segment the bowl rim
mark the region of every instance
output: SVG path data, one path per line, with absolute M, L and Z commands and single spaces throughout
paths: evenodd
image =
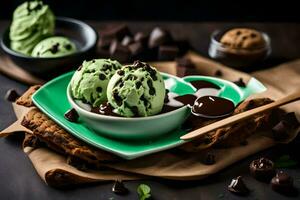
M 63 56 L 55 57 L 34 57 L 23 54 L 13 50 L 8 46 L 4 40 L 4 35 L 8 34 L 9 32 L 9 26 L 5 29 L 1 35 L 1 38 L 0 45 L 5 52 L 10 55 L 21 58 L 26 59 L 38 60 L 42 61 L 51 60 L 55 60 L 72 57 L 75 57 L 81 54 L 89 51 L 95 47 L 97 43 L 99 37 L 95 28 L 94 28 L 90 25 L 80 20 L 74 19 L 75 18 L 61 17 L 56 17 L 55 21 L 67 22 L 68 23 L 76 24 L 82 27 L 84 28 L 82 29 L 89 30 L 93 35 L 94 33 L 94 41 L 92 41 L 90 45 L 86 45 L 79 49 L 75 52 L 71 54 Z
M 76 110 L 78 110 L 84 114 L 95 119 L 112 120 L 121 121 L 119 120 L 126 121 L 136 121 L 153 120 L 158 119 L 162 117 L 167 117 L 174 114 L 175 113 L 179 112 L 183 112 L 184 110 L 189 109 L 187 105 L 184 106 L 169 112 L 158 114 L 150 116 L 142 117 L 131 117 L 133 118 L 128 117 L 124 117 L 112 116 L 97 114 L 86 110 L 78 105 L 74 100 L 71 94 L 70 83 L 69 83 L 66 91 L 68 100 L 72 107 Z M 161 72 L 160 71 L 161 74 L 166 75 L 170 77 L 174 78 L 178 81 L 183 82 L 190 85 L 193 87 L 190 83 L 186 82 L 182 79 L 178 77 L 167 73 Z

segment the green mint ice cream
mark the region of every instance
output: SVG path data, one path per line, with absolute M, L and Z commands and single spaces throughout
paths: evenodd
M 107 89 L 107 95 L 108 101 L 114 108 L 114 112 L 120 115 L 127 117 L 138 117 L 149 116 L 157 114 L 161 112 L 164 103 L 165 91 L 165 87 L 163 79 L 159 72 L 154 68 L 147 64 L 139 61 L 135 61 L 133 65 L 128 65 L 123 67 L 115 73 L 109 82 Z
M 106 92 L 108 83 L 110 79 L 114 74 L 117 70 L 121 68 L 121 64 L 117 61 L 112 60 L 108 59 L 95 59 L 90 61 L 84 61 L 82 65 L 74 74 L 72 78 L 70 83 L 71 89 L 71 93 L 74 98 L 90 104 L 94 107 L 96 107 L 107 100 Z
M 32 52 L 32 56 L 35 57 L 58 57 L 68 55 L 73 53 L 76 52 L 76 47 L 74 43 L 67 38 L 60 36 L 53 36 L 55 37 L 50 37 L 43 40 L 37 44 L 34 48 Z
M 31 55 L 31 53 L 36 44 L 37 44 L 43 39 L 54 34 L 55 18 L 50 8 L 41 1 L 27 1 L 17 7 L 13 14 L 12 23 L 10 27 L 10 32 L 11 48 L 16 51 L 27 55 Z

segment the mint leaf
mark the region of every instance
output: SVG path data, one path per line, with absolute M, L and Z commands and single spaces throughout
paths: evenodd
M 137 189 L 137 192 L 139 196 L 139 200 L 145 200 L 150 198 L 151 196 L 151 190 L 149 186 L 145 184 L 140 184 Z

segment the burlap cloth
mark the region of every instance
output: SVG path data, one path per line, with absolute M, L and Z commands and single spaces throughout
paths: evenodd
M 216 148 L 210 149 L 214 154 L 216 158 L 216 163 L 211 165 L 202 164 L 203 155 L 200 151 L 194 152 L 189 152 L 177 150 L 169 150 L 133 160 L 108 163 L 101 163 L 101 167 L 96 170 L 80 170 L 68 164 L 66 157 L 47 148 L 37 148 L 25 147 L 24 151 L 32 162 L 37 172 L 46 183 L 52 186 L 59 187 L 94 182 L 106 181 L 119 179 L 126 180 L 132 180 L 144 178 L 157 177 L 178 180 L 187 180 L 203 178 L 215 173 L 236 162 L 250 155 L 268 148 L 276 144 L 272 138 L 265 136 L 270 134 L 266 130 L 263 132 L 257 132 L 249 137 L 246 145 L 240 145 L 224 148 Z M 190 52 L 188 55 L 196 65 L 197 74 L 214 76 L 218 69 L 222 72 L 222 78 L 232 81 L 242 78 L 246 83 L 252 75 L 262 82 L 267 86 L 268 90 L 261 94 L 254 97 L 268 97 L 274 99 L 280 98 L 296 89 L 300 89 L 300 60 L 284 64 L 274 68 L 263 71 L 256 72 L 250 75 L 227 67 L 208 59 Z M 31 108 L 18 105 L 14 103 L 13 105 L 18 121 L 0 133 L 0 136 L 6 136 L 19 131 L 32 132 L 20 125 L 22 120 Z M 176 67 L 174 62 L 160 62 L 152 64 L 160 70 L 172 74 L 177 74 Z M 285 107 L 287 109 L 296 112 L 299 117 L 300 112 L 300 103 L 294 103 Z M 289 142 L 297 135 L 295 131 L 283 142 Z

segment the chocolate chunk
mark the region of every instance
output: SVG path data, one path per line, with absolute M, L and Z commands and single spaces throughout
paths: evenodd
M 276 140 L 283 140 L 287 138 L 292 130 L 296 128 L 300 125 L 299 121 L 298 121 L 294 112 L 290 112 L 290 113 L 285 114 L 281 120 L 281 121 L 276 124 L 272 129 L 273 138 Z
M 220 77 L 223 75 L 222 71 L 220 70 L 216 70 L 215 74 L 213 75 Z
M 237 79 L 239 80 L 232 82 L 234 83 L 240 87 L 246 87 L 246 85 L 242 78 Z
M 170 33 L 158 27 L 157 27 L 152 30 L 152 31 L 149 38 L 148 45 L 150 48 L 154 48 L 164 44 L 167 44 L 171 42 L 172 40 Z
M 124 195 L 128 193 L 129 191 L 124 185 L 122 181 L 118 180 L 116 180 L 112 188 L 112 192 L 114 192 L 116 194 L 120 195 Z
M 246 186 L 241 176 L 237 176 L 239 177 L 232 179 L 231 183 L 228 186 L 228 190 L 233 193 L 240 195 L 248 195 L 250 191 L 249 190 Z
M 276 173 L 276 176 L 272 178 L 271 183 L 272 189 L 278 192 L 283 193 L 288 193 L 294 189 L 293 184 L 293 178 L 286 173 L 282 171 L 278 171 L 280 172 Z
M 15 91 L 17 90 L 11 89 L 9 89 L 6 93 L 4 98 L 8 101 L 13 102 L 14 102 L 21 96 Z
M 56 54 L 58 52 L 59 46 L 61 44 L 58 43 L 56 43 L 53 45 L 52 46 L 49 50 L 52 54 Z
M 128 36 L 125 36 L 122 41 L 121 44 L 121 45 L 126 46 L 127 46 L 132 43 L 133 43 L 133 41 L 132 37 Z
M 193 63 L 191 59 L 184 57 L 180 58 L 176 58 L 176 61 L 175 59 L 177 67 L 182 67 L 191 68 L 195 68 L 195 64 Z
M 142 53 L 145 49 L 141 42 L 137 42 L 130 44 L 128 47 L 128 48 L 132 56 L 136 56 Z
M 138 90 L 141 86 L 143 84 L 139 81 L 137 82 L 136 83 L 136 87 Z
M 179 51 L 178 47 L 174 46 L 159 46 L 158 59 L 161 60 L 168 60 L 172 61 L 173 60 L 178 56 L 179 52 Z
M 116 40 L 115 40 L 111 43 L 110 50 L 109 48 L 111 58 L 115 59 L 121 62 L 128 62 L 130 58 L 130 52 L 128 48 L 122 45 Z
M 115 100 L 118 106 L 121 106 L 122 104 L 122 98 L 118 95 L 118 91 L 116 90 L 114 90 L 113 93 L 113 97 Z
M 99 79 L 101 80 L 105 80 L 106 79 L 106 75 L 102 73 L 99 74 Z
M 276 172 L 275 170 L 274 163 L 270 160 L 266 158 L 259 158 L 261 159 L 254 160 L 251 162 L 249 167 L 250 169 L 250 174 L 255 178 L 258 180 L 266 182 L 269 182 L 274 176 Z
M 125 72 L 122 70 L 118 70 L 117 73 L 118 75 L 123 76 Z
M 145 46 L 147 45 L 149 37 L 150 36 L 142 32 L 137 32 L 134 36 L 134 40 L 135 42 L 139 42 L 141 43 Z
M 79 117 L 78 113 L 77 112 L 74 108 L 72 108 L 68 110 L 64 115 L 64 116 L 68 121 L 73 122 L 77 122 L 77 121 Z
M 133 66 L 137 68 L 147 67 L 146 66 L 143 62 L 142 62 L 138 60 L 136 60 L 135 62 L 134 60 Z
M 206 165 L 210 165 L 215 164 L 216 160 L 215 162 L 215 155 L 213 153 L 209 152 L 208 152 L 203 156 L 202 163 Z
M 69 44 L 65 44 L 67 45 L 64 45 L 65 49 L 69 50 L 73 47 Z

